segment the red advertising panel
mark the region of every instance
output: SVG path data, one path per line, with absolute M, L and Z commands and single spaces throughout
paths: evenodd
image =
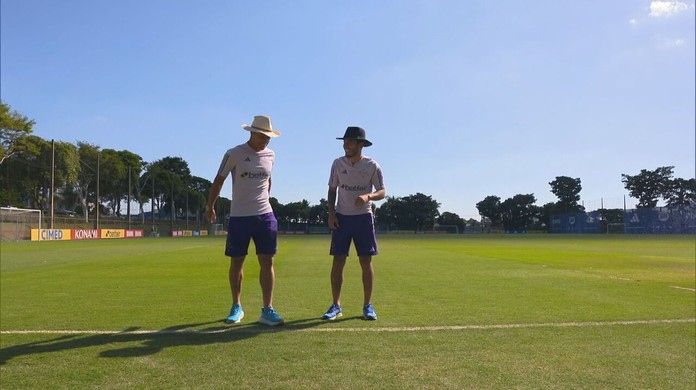
M 144 230 L 126 230 L 125 233 L 125 237 L 128 238 L 140 238 L 144 237 Z

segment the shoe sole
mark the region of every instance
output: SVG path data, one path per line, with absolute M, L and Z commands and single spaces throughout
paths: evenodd
M 338 313 L 338 314 L 332 317 L 328 317 L 324 316 L 322 318 L 326 320 L 334 320 L 339 317 L 342 317 L 342 313 Z
M 363 319 L 366 320 L 372 321 L 377 320 L 377 317 L 371 317 L 363 316 Z
M 241 322 L 241 321 L 244 317 L 244 312 L 242 312 L 238 320 L 234 321 L 235 320 L 230 320 L 229 318 L 225 319 L 225 321 L 224 322 L 228 324 L 233 324 Z
M 284 325 L 284 320 L 281 320 L 277 322 L 274 322 L 266 319 L 262 317 L 260 317 L 258 321 L 259 323 L 270 326 L 279 326 Z

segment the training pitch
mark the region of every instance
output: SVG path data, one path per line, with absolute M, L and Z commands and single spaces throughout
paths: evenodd
M 261 303 L 256 256 L 246 258 L 242 299 L 246 316 L 240 325 L 222 324 L 231 304 L 227 275 L 229 260 L 223 256 L 224 238 L 212 237 L 52 242 L 0 242 L 0 385 L 1 389 L 264 388 L 383 388 L 387 389 L 500 388 L 632 388 L 683 389 L 696 387 L 696 236 L 439 235 L 378 236 L 381 254 L 374 258 L 376 282 L 373 300 L 379 320 L 371 322 L 361 320 L 362 290 L 359 265 L 354 253 L 347 262 L 342 300 L 345 316 L 330 323 L 319 319 L 331 303 L 329 236 L 280 236 L 276 267 L 275 307 L 287 322 L 282 329 L 256 325 Z

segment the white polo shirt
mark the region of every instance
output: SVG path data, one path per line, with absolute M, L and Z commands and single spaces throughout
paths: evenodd
M 374 160 L 364 155 L 354 166 L 346 156 L 335 159 L 332 165 L 329 181 L 329 187 L 337 187 L 338 198 L 336 208 L 337 213 L 345 215 L 358 215 L 368 213 L 372 213 L 371 201 L 359 207 L 355 207 L 355 200 L 360 195 L 371 193 L 373 188 L 377 190 L 384 188 L 383 176 L 379 164 Z
M 245 143 L 228 150 L 225 154 L 220 165 L 217 175 L 225 178 L 231 173 L 233 182 L 232 191 L 231 216 L 254 216 L 269 213 L 273 211 L 269 201 L 270 196 L 269 191 L 271 173 L 275 159 L 275 152 L 268 148 L 257 152 Z

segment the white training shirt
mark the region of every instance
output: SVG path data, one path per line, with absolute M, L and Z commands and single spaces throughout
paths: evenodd
M 371 201 L 359 207 L 355 207 L 355 200 L 360 195 L 371 193 L 373 186 L 375 190 L 383 189 L 384 185 L 382 172 L 378 163 L 369 157 L 363 155 L 362 159 L 353 165 L 349 159 L 345 156 L 335 159 L 332 165 L 329 181 L 329 187 L 337 187 L 337 199 L 336 212 L 345 215 L 358 215 L 368 213 L 372 213 Z
M 275 159 L 275 154 L 273 150 L 266 148 L 257 152 L 245 143 L 228 150 L 225 154 L 220 165 L 217 175 L 226 178 L 231 172 L 233 182 L 232 191 L 231 216 L 254 216 L 269 213 L 273 211 L 269 201 L 270 196 L 269 191 L 271 173 Z

